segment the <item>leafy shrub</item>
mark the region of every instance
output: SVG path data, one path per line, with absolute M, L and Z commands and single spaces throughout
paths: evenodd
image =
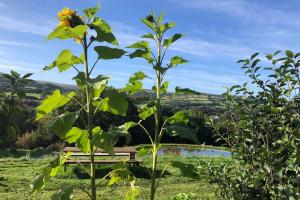
M 290 51 L 286 51 L 286 56 L 277 59 L 278 52 L 271 54 L 265 56 L 270 63 L 267 67 L 260 67 L 261 60 L 257 58 L 258 52 L 250 57 L 252 58 L 239 61 L 244 64 L 242 68 L 246 70 L 246 74 L 252 81 L 250 86 L 246 83 L 241 86 L 232 86 L 225 95 L 227 101 L 227 110 L 224 114 L 228 129 L 227 133 L 219 136 L 232 148 L 234 155 L 234 162 L 230 164 L 210 168 L 211 176 L 213 180 L 219 187 L 219 194 L 222 199 L 300 199 L 300 106 L 299 101 L 300 87 L 300 77 L 299 70 L 300 62 L 299 58 L 300 54 L 294 54 Z
M 171 199 L 174 200 L 196 200 L 195 195 L 194 194 L 180 193 L 176 195 Z

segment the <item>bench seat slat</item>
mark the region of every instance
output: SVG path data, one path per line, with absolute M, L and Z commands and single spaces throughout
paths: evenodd
M 95 160 L 95 163 L 99 163 L 103 164 L 108 163 L 106 164 L 115 163 L 125 162 L 121 160 Z M 69 160 L 65 161 L 65 164 L 69 164 L 82 163 L 89 163 L 92 161 L 88 160 Z M 126 163 L 141 163 L 144 161 L 136 160 L 127 160 Z

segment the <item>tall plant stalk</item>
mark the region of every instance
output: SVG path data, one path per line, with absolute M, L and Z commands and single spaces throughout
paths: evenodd
M 86 103 L 87 107 L 86 111 L 87 115 L 87 128 L 89 137 L 90 153 L 90 162 L 91 160 L 90 166 L 91 194 L 92 200 L 96 200 L 96 191 L 95 170 L 94 151 L 94 146 L 92 142 L 93 140 L 93 135 L 92 131 L 93 125 L 92 108 L 93 110 L 90 94 L 91 94 L 90 90 L 90 86 L 87 84 L 85 87 L 86 99 Z M 90 79 L 89 73 L 88 54 L 88 49 L 86 33 L 85 32 L 83 39 L 83 44 L 82 44 L 84 52 L 84 68 L 85 78 L 89 83 Z
M 188 119 L 187 115 L 181 111 L 176 113 L 172 116 L 166 118 L 162 124 L 161 101 L 162 95 L 167 92 L 168 86 L 168 82 L 164 81 L 164 78 L 168 70 L 177 66 L 177 65 L 186 63 L 187 61 L 181 57 L 177 56 L 172 57 L 167 65 L 163 64 L 167 52 L 172 43 L 184 36 L 181 34 L 175 34 L 169 38 L 164 38 L 165 32 L 175 26 L 175 23 L 163 23 L 163 15 L 156 16 L 152 14 L 141 20 L 141 21 L 153 31 L 141 37 L 154 41 L 156 48 L 152 51 L 148 42 L 144 40 L 133 44 L 127 47 L 137 49 L 128 56 L 132 59 L 137 57 L 145 59 L 153 68 L 156 75 L 153 89 L 156 94 L 155 99 L 147 104 L 146 106 L 140 106 L 138 110 L 139 112 L 140 121 L 134 124 L 141 127 L 148 136 L 151 143 L 151 148 L 147 151 L 152 154 L 151 180 L 150 193 L 150 200 L 154 200 L 157 187 L 158 187 L 157 175 L 158 151 L 161 145 L 160 142 L 164 134 L 167 133 L 172 136 L 176 135 L 197 142 L 198 140 L 192 131 L 187 127 Z M 138 91 L 142 90 L 142 80 L 150 77 L 140 71 L 130 77 L 129 82 L 123 90 L 128 91 L 131 95 Z M 154 115 L 154 133 L 152 134 L 143 126 L 142 121 L 153 115 Z M 159 175 L 161 178 L 162 174 Z M 166 166 L 172 165 L 170 164 Z
M 74 92 L 70 92 L 66 94 L 62 94 L 57 90 L 51 95 L 46 98 L 37 109 L 37 113 L 36 120 L 41 119 L 47 114 L 71 101 L 73 101 L 80 109 L 74 112 L 66 110 L 63 114 L 56 117 L 51 127 L 52 131 L 62 139 L 69 143 L 75 143 L 79 149 L 90 156 L 90 191 L 82 190 L 93 200 L 97 200 L 95 169 L 95 152 L 96 148 L 100 148 L 113 155 L 113 139 L 115 136 L 124 135 L 127 130 L 126 126 L 122 126 L 110 129 L 106 132 L 102 130 L 99 126 L 94 127 L 94 114 L 98 111 L 109 112 L 113 114 L 125 116 L 128 105 L 125 95 L 118 92 L 116 90 L 108 91 L 105 98 L 101 96 L 107 85 L 109 78 L 102 75 L 92 78 L 91 75 L 95 67 L 100 59 L 117 59 L 123 56 L 126 52 L 121 49 L 104 46 L 92 46 L 98 57 L 90 69 L 89 63 L 89 50 L 92 44 L 99 42 L 106 42 L 116 46 L 118 43 L 109 26 L 103 19 L 95 16 L 100 7 L 99 5 L 95 8 L 88 8 L 83 11 L 85 16 L 78 15 L 76 11 L 66 8 L 62 9 L 58 14 L 58 18 L 60 22 L 56 29 L 47 37 L 48 41 L 55 38 L 62 39 L 71 39 L 81 45 L 83 49 L 83 54 L 79 57 L 73 55 L 71 51 L 66 49 L 61 52 L 53 63 L 44 69 L 47 70 L 57 67 L 61 73 L 71 68 L 75 69 L 79 73 L 74 78 L 80 91 L 85 94 L 83 103 L 78 97 L 77 99 L 78 94 Z M 70 154 L 60 156 L 54 163 L 54 161 L 45 169 L 43 174 L 37 177 L 32 186 L 32 190 L 39 190 L 43 188 L 47 180 L 56 174 L 58 168 L 62 167 Z M 74 126 L 79 117 L 83 123 L 84 129 Z M 73 188 L 68 186 L 61 189 L 68 194 L 73 192 Z M 82 65 L 84 70 L 80 71 L 76 65 Z M 61 193 L 54 193 L 55 199 L 61 195 Z M 96 35 L 91 35 L 96 31 Z

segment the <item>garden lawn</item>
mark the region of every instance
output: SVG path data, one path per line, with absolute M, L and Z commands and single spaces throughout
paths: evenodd
M 61 187 L 67 185 L 77 187 L 84 186 L 87 190 L 89 186 L 89 179 L 82 166 L 74 165 L 70 165 L 65 173 L 62 168 L 56 177 L 51 179 L 40 193 L 31 193 L 29 185 L 48 163 L 55 158 L 55 153 L 47 153 L 42 149 L 30 151 L 23 150 L 11 155 L 6 151 L 0 151 L 0 200 L 11 199 L 50 199 L 52 193 Z M 167 169 L 166 175 L 161 179 L 159 187 L 157 191 L 157 200 L 169 200 L 176 194 L 181 192 L 188 193 L 194 193 L 197 199 L 216 199 L 215 194 L 216 186 L 208 182 L 207 168 L 203 163 L 200 172 L 200 178 L 196 180 L 195 179 L 183 177 L 179 170 L 171 167 Z M 138 199 L 147 199 L 146 195 L 149 193 L 150 177 L 148 171 L 151 161 L 149 156 L 141 158 L 144 160 L 144 165 L 137 167 L 130 167 L 130 169 L 137 178 L 136 183 L 141 189 L 141 193 Z M 130 186 L 125 183 L 119 184 L 116 186 L 107 187 L 104 182 L 102 186 L 97 189 L 98 199 L 109 200 L 116 200 L 123 199 Z M 196 158 L 192 157 L 170 156 L 160 156 L 159 161 L 158 169 L 161 170 L 171 161 L 180 161 L 195 164 L 199 163 Z M 220 157 L 201 157 L 200 160 L 207 162 L 211 161 L 215 166 L 230 161 L 230 158 Z M 96 173 L 98 180 L 111 170 L 109 165 L 103 166 L 98 165 Z M 74 193 L 74 199 L 88 199 L 88 197 L 83 191 L 76 189 Z

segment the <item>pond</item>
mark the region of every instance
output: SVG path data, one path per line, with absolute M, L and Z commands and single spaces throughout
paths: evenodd
M 160 149 L 159 148 L 158 154 L 161 155 L 169 155 L 188 156 L 210 156 L 208 157 L 215 156 L 222 156 L 227 157 L 232 155 L 230 151 L 216 149 L 210 148 L 204 148 L 198 147 L 200 148 L 194 148 L 179 146 L 171 147 L 173 146 L 165 146 Z

